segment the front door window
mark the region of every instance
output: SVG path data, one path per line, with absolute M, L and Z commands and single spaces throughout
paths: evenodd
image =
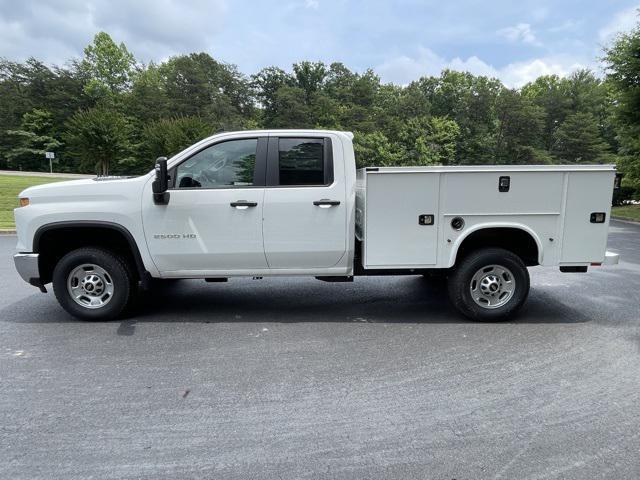
M 176 168 L 176 188 L 224 188 L 235 187 L 240 188 L 253 186 L 257 147 L 258 139 L 242 139 L 219 143 L 206 148 L 190 157 Z

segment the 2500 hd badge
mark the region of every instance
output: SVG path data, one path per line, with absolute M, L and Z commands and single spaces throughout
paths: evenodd
M 185 234 L 154 234 L 154 239 L 161 239 L 159 240 L 168 239 L 193 239 L 197 238 L 197 234 L 187 233 Z

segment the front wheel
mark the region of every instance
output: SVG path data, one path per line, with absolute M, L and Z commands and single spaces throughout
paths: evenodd
M 96 248 L 82 248 L 67 253 L 55 266 L 53 274 L 53 287 L 56 298 L 62 307 L 70 314 L 77 318 L 84 320 L 110 320 L 118 317 L 125 309 L 132 299 L 134 288 L 132 275 L 126 264 L 108 251 Z
M 478 321 L 495 321 L 506 320 L 515 314 L 523 305 L 528 295 L 530 284 L 529 274 L 525 265 L 518 256 L 507 250 L 496 248 L 487 248 L 472 253 L 465 257 L 458 266 L 453 269 L 448 281 L 449 298 L 455 308 L 466 317 Z

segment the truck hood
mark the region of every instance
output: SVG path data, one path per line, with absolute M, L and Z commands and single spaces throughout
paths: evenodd
M 102 198 L 111 196 L 118 197 L 131 194 L 133 190 L 140 190 L 149 177 L 149 174 L 138 177 L 99 177 L 88 179 L 83 179 L 57 182 L 29 187 L 21 192 L 18 196 L 30 198 L 31 203 L 44 203 L 50 201 L 58 202 L 67 199 L 72 199 L 76 201 L 83 199 L 94 199 L 102 196 Z

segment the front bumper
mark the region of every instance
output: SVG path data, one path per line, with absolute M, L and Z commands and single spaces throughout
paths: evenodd
M 39 254 L 35 253 L 19 253 L 14 255 L 14 262 L 17 271 L 22 278 L 24 280 L 30 284 L 39 288 L 45 292 L 44 287 L 41 281 L 39 271 Z

